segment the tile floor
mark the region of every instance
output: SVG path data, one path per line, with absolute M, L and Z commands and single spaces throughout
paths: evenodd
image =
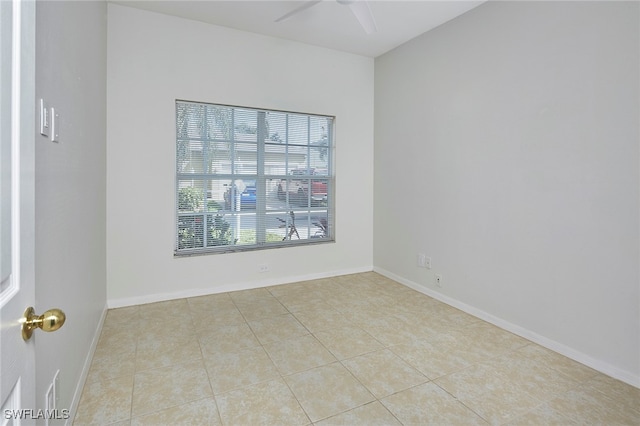
M 640 389 L 634 388 L 419 293 L 373 272 L 332 278 L 109 310 L 75 418 L 74 425 L 177 425 L 421 425 L 496 424 L 525 425 L 557 424 L 640 425 Z

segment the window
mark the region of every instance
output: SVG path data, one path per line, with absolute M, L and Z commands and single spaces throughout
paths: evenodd
M 328 242 L 334 241 L 333 223 L 334 183 L 332 167 L 334 117 L 182 101 L 176 101 L 176 255 L 185 255 L 246 250 Z

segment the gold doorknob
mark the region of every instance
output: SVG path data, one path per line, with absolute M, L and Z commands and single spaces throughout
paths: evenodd
M 56 308 L 48 310 L 43 314 L 39 316 L 35 314 L 35 311 L 33 307 L 28 307 L 25 311 L 21 321 L 22 325 L 22 336 L 25 341 L 30 339 L 34 329 L 39 328 L 46 332 L 50 332 L 58 330 L 64 323 L 66 319 L 66 316 L 62 310 Z

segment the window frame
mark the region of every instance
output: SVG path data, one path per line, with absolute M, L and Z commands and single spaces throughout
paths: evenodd
M 335 116 L 261 108 L 176 99 L 175 104 L 176 137 L 174 226 L 174 256 L 179 257 L 239 252 L 335 243 Z M 206 126 L 206 107 L 231 109 L 231 123 L 227 139 L 203 136 L 192 138 L 180 133 L 179 110 L 181 104 L 202 106 L 205 112 L 202 126 Z M 289 116 L 306 117 L 308 124 L 312 118 L 327 119 L 326 144 L 313 146 L 311 131 L 307 130 L 307 144 L 291 143 L 287 131 L 284 142 L 280 137 L 276 144 L 266 128 L 268 113 L 285 114 L 288 124 Z M 228 194 L 234 194 L 237 180 L 254 181 L 256 194 L 254 215 L 255 225 L 252 229 L 242 227 L 238 218 L 242 216 L 250 217 L 252 212 L 244 212 L 240 198 L 229 196 L 232 200 L 224 209 L 213 211 L 208 208 L 209 192 L 208 185 L 230 179 Z M 234 159 L 237 154 L 236 145 L 247 143 L 237 138 L 235 115 L 238 110 L 256 112 L 258 119 L 255 144 L 256 154 L 256 173 L 247 174 L 234 171 Z M 232 244 L 207 245 L 208 236 L 215 217 L 221 214 L 224 220 L 226 214 L 236 221 L 233 235 L 238 236 L 241 230 L 255 230 L 254 243 L 237 243 L 237 237 Z M 286 208 L 267 208 L 268 198 L 267 182 L 288 183 L 307 180 L 307 205 L 293 206 L 289 187 L 286 191 L 285 202 Z M 180 155 L 181 143 L 190 143 L 195 140 L 203 144 L 203 173 L 180 173 Z M 291 220 L 307 220 L 307 225 L 301 230 L 307 231 L 306 238 L 273 240 L 274 233 L 268 235 L 266 223 L 270 216 L 286 216 L 285 220 L 278 218 L 285 230 L 285 235 L 289 232 Z M 229 144 L 227 150 L 231 156 L 231 173 L 205 173 L 204 169 L 210 166 L 213 157 L 205 159 L 204 149 L 215 143 Z M 202 211 L 181 211 L 180 206 L 181 181 L 196 180 L 202 185 L 203 203 Z M 202 239 L 201 247 L 181 247 L 181 218 L 200 218 Z M 284 173 L 267 173 L 265 155 L 269 146 L 284 146 Z M 312 183 L 319 180 L 326 182 L 326 204 L 314 208 Z M 300 163 L 289 162 L 289 150 L 293 147 L 306 149 L 304 170 L 306 174 L 298 174 Z M 312 149 L 326 152 L 326 167 L 317 168 L 311 163 Z M 312 224 L 317 228 L 319 222 L 323 224 L 320 237 L 317 230 L 312 235 Z M 316 175 L 316 169 L 327 172 Z M 317 219 L 326 213 L 325 220 Z M 312 216 L 319 211 L 321 216 Z M 278 184 L 278 197 L 281 201 L 279 188 Z M 234 208 L 234 203 L 240 207 Z

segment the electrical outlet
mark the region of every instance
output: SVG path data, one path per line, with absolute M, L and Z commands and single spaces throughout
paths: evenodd
M 259 264 L 258 267 L 258 271 L 261 273 L 268 272 L 270 271 L 270 267 L 269 264 L 263 263 L 265 264 Z
M 440 274 L 435 274 L 435 283 L 437 287 L 442 287 L 442 275 Z

